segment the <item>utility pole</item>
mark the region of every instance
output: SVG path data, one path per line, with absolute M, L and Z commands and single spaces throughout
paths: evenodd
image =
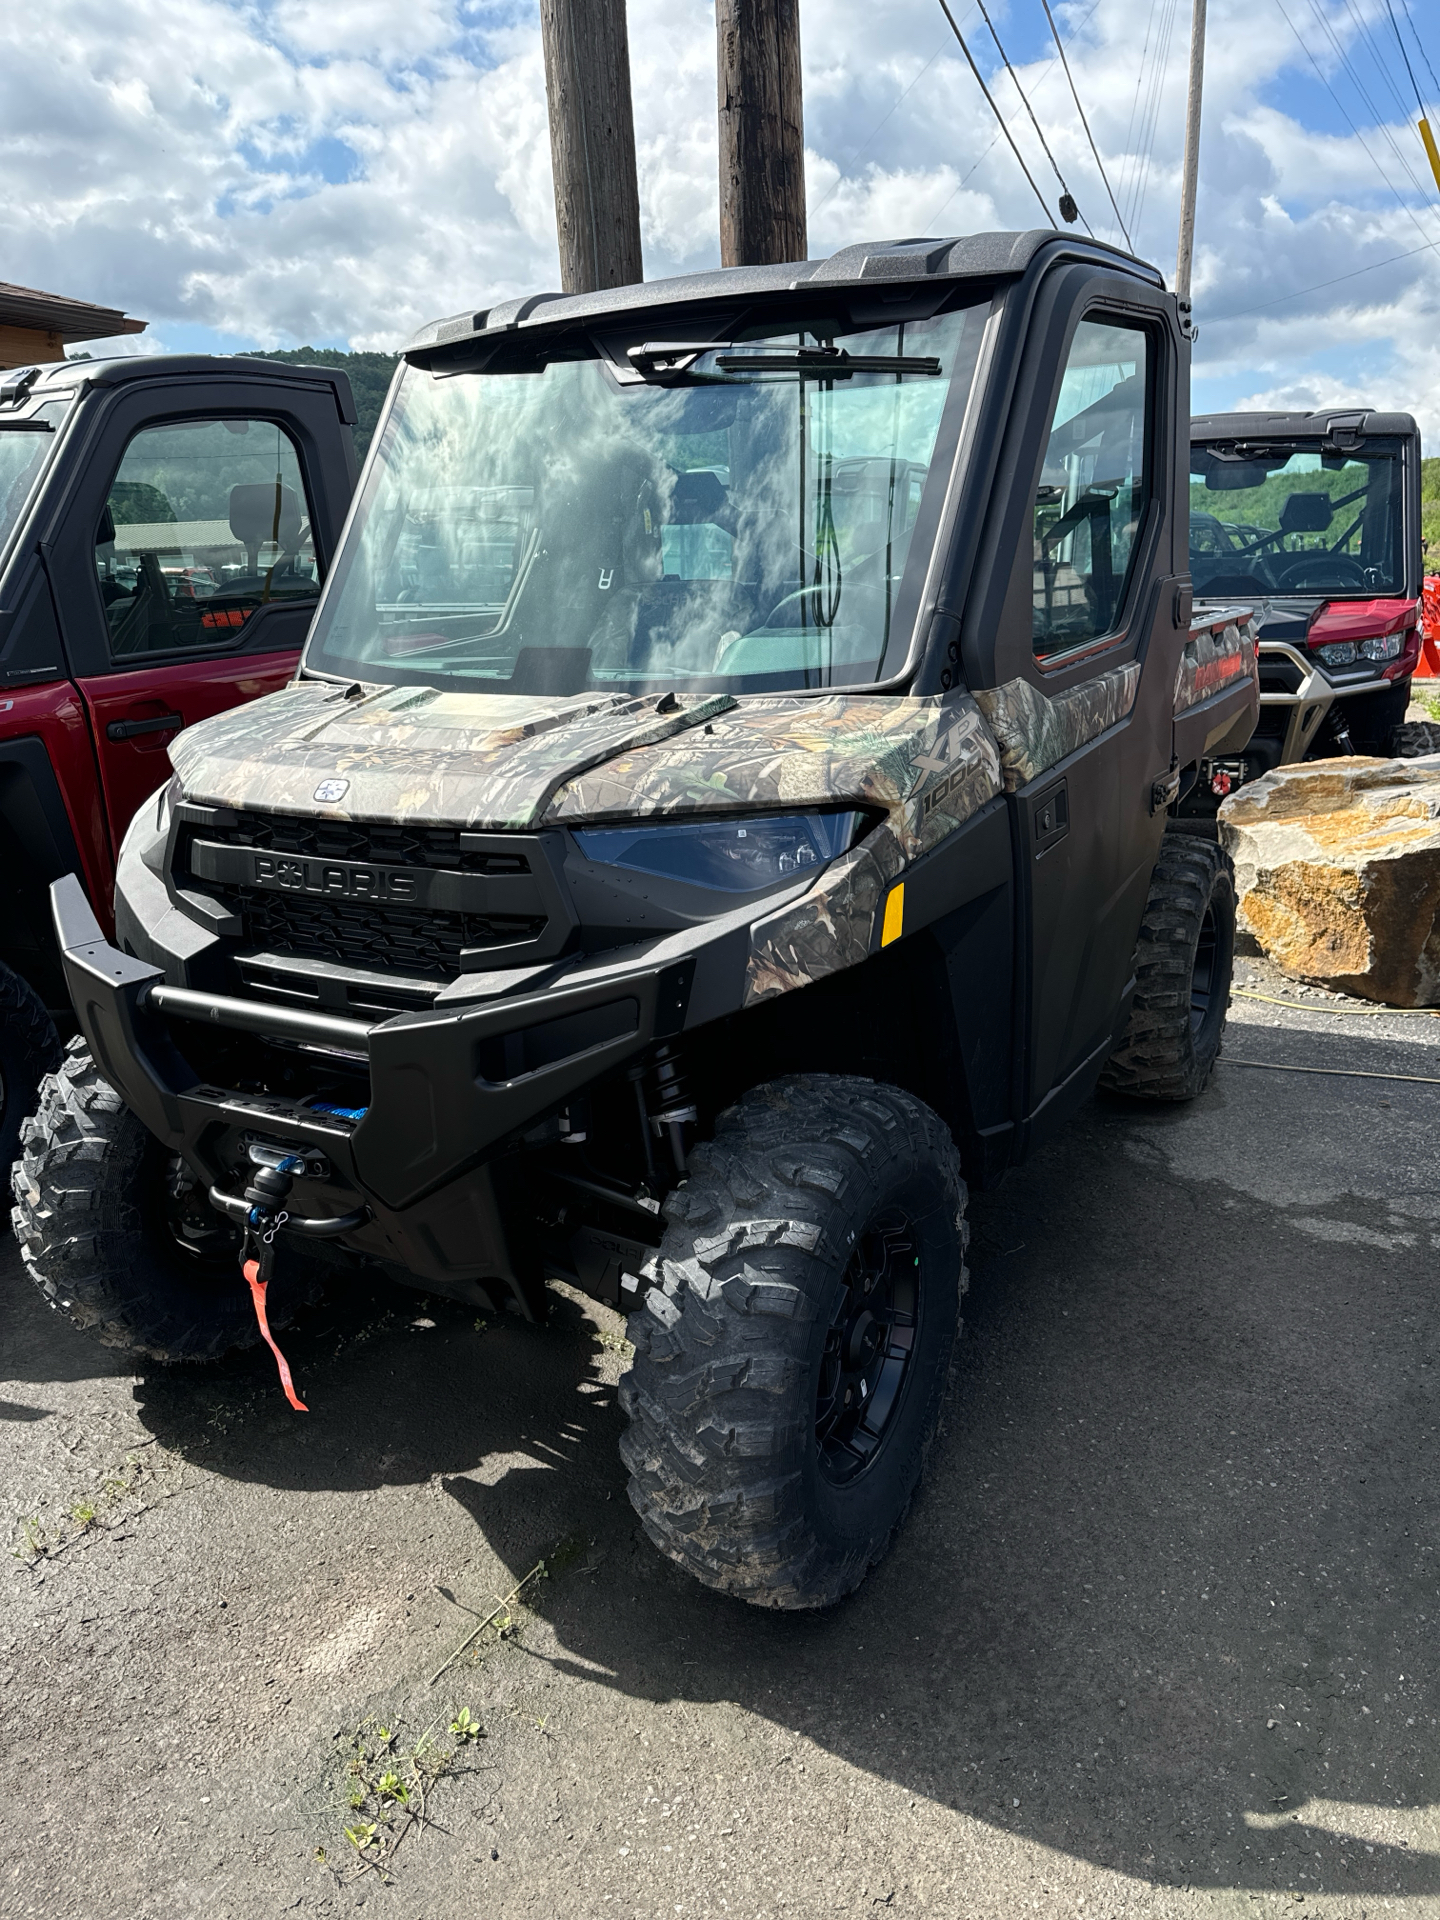
M 716 0 L 718 86 L 721 260 L 724 267 L 804 260 L 807 256 L 803 116 L 798 0 Z
M 580 293 L 639 282 L 643 274 L 625 0 L 540 0 L 562 288 L 566 293 Z
M 1206 20 L 1206 0 L 1192 0 L 1192 20 L 1182 196 L 1175 281 L 1175 292 L 1184 317 L 1189 314 L 1197 188 Z

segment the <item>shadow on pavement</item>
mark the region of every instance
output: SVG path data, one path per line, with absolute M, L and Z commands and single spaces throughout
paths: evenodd
M 1378 1197 L 1385 1141 L 1363 1141 L 1369 1114 L 1343 1099 L 1367 1173 L 1303 1217 L 1247 1189 L 1249 1156 L 1300 1143 L 1316 1123 L 1315 1084 L 1225 1069 L 1184 1119 L 1100 1102 L 998 1192 L 974 1197 L 974 1275 L 949 1429 L 897 1547 L 854 1599 L 826 1616 L 763 1615 L 700 1590 L 654 1554 L 624 1498 L 619 1415 L 589 1320 L 563 1299 L 547 1329 L 492 1322 L 420 1296 L 351 1295 L 286 1343 L 313 1415 L 299 1426 L 279 1403 L 268 1361 L 142 1380 L 141 1418 L 164 1443 L 224 1475 L 273 1487 L 361 1489 L 438 1477 L 517 1577 L 565 1534 L 592 1539 L 591 1572 L 557 1578 L 541 1603 L 560 1642 L 559 1663 L 639 1700 L 732 1701 L 887 1779 L 1011 1832 L 1149 1881 L 1378 1896 L 1440 1894 L 1440 1857 L 1403 1843 L 1396 1816 L 1439 1800 L 1434 1783 L 1435 1314 L 1430 1236 Z M 1206 1140 L 1212 1171 L 1200 1179 L 1186 1165 L 1188 1138 Z

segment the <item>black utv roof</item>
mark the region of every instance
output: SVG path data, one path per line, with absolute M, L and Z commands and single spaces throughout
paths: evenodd
M 1013 278 L 1023 274 L 1047 248 L 1058 255 L 1120 268 L 1163 288 L 1163 277 L 1153 266 L 1110 244 L 1046 229 L 856 243 L 822 259 L 772 265 L 723 269 L 577 295 L 543 292 L 435 321 L 422 328 L 404 350 L 407 354 L 498 334 L 525 326 L 620 316 L 638 309 L 690 305 L 767 293 L 945 280 Z
M 26 397 L 31 403 L 46 390 L 74 389 L 80 381 L 90 386 L 113 387 L 134 383 L 202 375 L 251 378 L 260 377 L 279 384 L 326 385 L 333 389 L 342 421 L 354 425 L 357 419 L 349 377 L 343 370 L 322 366 L 304 366 L 241 355 L 144 354 L 72 359 L 42 365 L 36 379 L 26 385 Z
M 1333 437 L 1337 430 L 1347 435 L 1418 435 L 1419 428 L 1411 415 L 1350 407 L 1301 412 L 1274 412 L 1262 411 L 1191 416 L 1190 433 L 1191 443 L 1236 440 L 1248 441 L 1297 437 Z

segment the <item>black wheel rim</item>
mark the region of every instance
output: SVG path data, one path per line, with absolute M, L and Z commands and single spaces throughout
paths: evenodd
M 1213 906 L 1207 905 L 1201 925 L 1192 972 L 1190 1002 L 1191 1032 L 1198 1037 L 1210 1016 L 1215 994 L 1220 945 L 1218 928 Z
M 816 1437 L 820 1468 L 828 1480 L 841 1484 L 853 1481 L 872 1464 L 894 1426 L 913 1367 L 919 1329 L 921 1273 L 917 1239 L 906 1217 L 896 1210 L 881 1217 L 862 1233 L 846 1269 L 842 1295 L 826 1335 L 821 1359 L 816 1412 Z

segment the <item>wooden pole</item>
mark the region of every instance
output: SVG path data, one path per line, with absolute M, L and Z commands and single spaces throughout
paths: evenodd
M 640 282 L 643 274 L 625 0 L 540 0 L 562 287 L 569 294 Z
M 721 260 L 724 267 L 804 260 L 807 255 L 803 119 L 798 0 L 717 0 Z
M 1175 282 L 1177 299 L 1182 309 L 1189 309 L 1197 190 L 1206 18 L 1206 0 L 1193 0 L 1182 197 Z

